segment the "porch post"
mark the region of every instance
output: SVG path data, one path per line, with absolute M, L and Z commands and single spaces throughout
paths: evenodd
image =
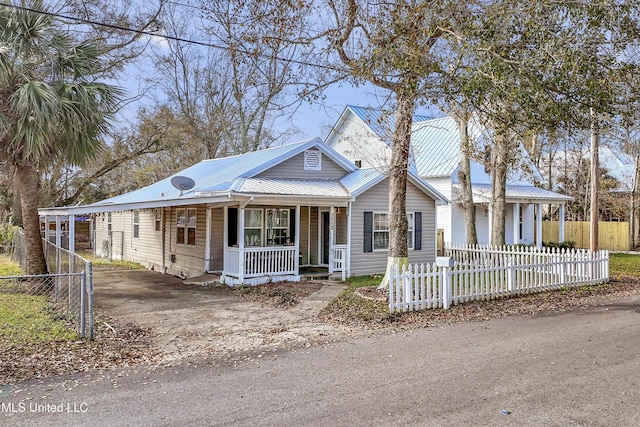
M 543 204 L 539 203 L 536 206 L 536 246 L 538 247 L 542 247 L 542 205 Z
M 350 262 L 351 254 L 352 234 L 351 229 L 352 231 L 352 222 L 351 224 L 352 218 L 352 202 L 348 202 L 347 211 L 347 249 L 346 249 L 343 272 L 343 279 L 350 277 Z
M 244 285 L 245 261 L 245 244 L 244 239 L 245 217 L 245 210 L 244 206 L 240 205 L 239 209 L 238 228 L 238 244 L 239 254 L 238 267 L 239 283 Z
M 294 266 L 295 276 L 299 275 L 299 263 L 300 259 L 299 255 L 300 251 L 300 205 L 296 205 L 295 212 L 295 232 L 294 243 L 295 247 L 294 260 Z
M 519 243 L 520 243 L 520 203 L 516 202 L 513 207 L 513 244 L 515 245 Z
M 558 233 L 559 231 L 558 237 L 559 243 L 561 243 L 565 241 L 565 206 L 563 202 L 559 207 L 559 219 L 558 224 L 559 228 Z
M 328 272 L 333 274 L 334 270 L 333 260 L 334 242 L 335 218 L 335 207 L 331 205 L 330 209 L 329 222 L 329 261 Z
M 43 238 L 48 241 L 49 239 L 49 227 L 50 217 L 49 215 L 45 215 L 44 218 L 44 230 Z
M 56 215 L 55 219 L 56 225 L 56 229 L 55 238 L 56 236 L 55 242 L 56 246 L 61 247 L 61 222 L 60 215 Z
M 212 214 L 212 210 L 208 205 L 206 208 L 206 226 L 205 230 L 206 230 L 205 252 L 204 257 L 205 255 L 205 273 L 208 273 L 210 270 L 211 246 L 212 230 L 211 231 Z
M 68 241 L 69 239 L 68 248 L 69 251 L 72 255 L 75 251 L 75 214 L 69 214 L 68 217 L 69 224 L 68 227 Z

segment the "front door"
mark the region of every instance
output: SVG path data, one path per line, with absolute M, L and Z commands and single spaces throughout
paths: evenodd
M 327 210 L 321 213 L 321 225 L 320 240 L 321 256 L 320 260 L 322 265 L 329 265 L 330 243 L 330 214 Z

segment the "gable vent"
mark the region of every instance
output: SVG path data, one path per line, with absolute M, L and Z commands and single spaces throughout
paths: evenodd
M 309 150 L 304 152 L 304 170 L 308 170 L 321 171 L 321 152 L 313 150 Z

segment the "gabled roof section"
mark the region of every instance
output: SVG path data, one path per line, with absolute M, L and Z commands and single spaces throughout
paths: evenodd
M 532 186 L 514 185 L 506 185 L 506 198 L 508 203 L 520 202 L 525 203 L 564 203 L 573 200 L 573 198 L 565 195 L 541 188 Z M 474 198 L 474 202 L 489 202 L 491 199 L 492 188 L 490 184 L 473 184 L 472 189 Z
M 395 124 L 395 114 L 386 114 L 383 110 L 370 107 L 347 105 L 334 126 L 331 133 L 333 133 L 337 126 L 346 119 L 349 114 L 352 114 L 361 120 L 369 129 L 372 133 L 380 138 L 384 141 L 388 140 L 389 130 L 394 130 Z M 431 119 L 427 116 L 421 115 L 414 115 L 413 120 L 414 123 L 422 122 Z
M 138 203 L 167 200 L 185 200 L 198 197 L 203 193 L 221 192 L 235 190 L 239 180 L 253 177 L 266 170 L 306 150 L 313 148 L 320 151 L 340 166 L 345 169 L 345 174 L 356 169 L 356 167 L 330 147 L 322 143 L 319 138 L 313 139 L 229 157 L 206 160 L 200 162 L 152 185 L 121 195 L 95 203 L 91 206 L 99 206 Z M 185 176 L 194 180 L 195 184 L 194 188 L 182 192 L 171 185 L 172 176 Z
M 388 176 L 373 168 L 367 169 L 358 169 L 343 178 L 341 183 L 354 198 L 360 195 L 387 178 Z M 408 180 L 434 199 L 439 204 L 446 204 L 450 201 L 444 196 L 428 183 L 417 175 L 414 170 L 410 169 L 408 175 Z
M 451 176 L 460 163 L 461 158 L 459 133 L 455 121 L 450 116 L 426 121 L 413 126 L 411 141 L 412 151 L 416 169 L 420 175 L 433 177 L 444 176 Z M 480 129 L 474 126 L 470 130 L 470 137 L 475 142 L 479 137 L 481 133 Z

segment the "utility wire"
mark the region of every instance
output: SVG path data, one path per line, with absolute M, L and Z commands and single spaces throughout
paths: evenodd
M 21 10 L 73 21 L 81 22 L 86 24 L 100 26 L 123 31 L 131 32 L 152 37 L 158 37 L 174 41 L 223 50 L 228 50 L 225 46 L 189 39 L 163 34 L 159 34 L 148 31 L 125 27 L 120 25 L 110 24 L 93 20 L 65 15 L 57 13 L 35 9 L 3 2 L 0 2 L 0 6 L 8 7 Z M 275 58 L 281 60 L 299 65 L 310 66 L 323 69 L 335 71 L 337 68 L 324 65 L 288 58 Z M 254 55 L 254 52 L 245 51 L 238 49 L 238 52 L 249 55 Z M 271 60 L 271 55 L 258 55 Z

